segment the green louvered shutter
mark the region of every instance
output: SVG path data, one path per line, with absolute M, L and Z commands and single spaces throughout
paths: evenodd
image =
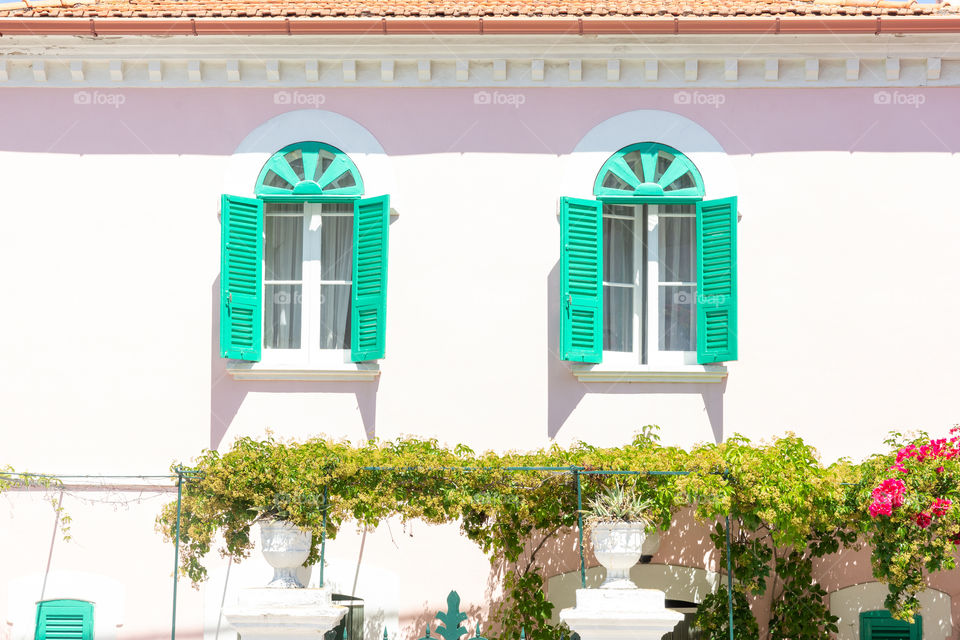
M 913 625 L 907 622 L 894 619 L 888 611 L 884 610 L 865 612 L 860 614 L 860 640 L 922 640 L 923 636 L 922 627 L 922 616 L 916 614 Z
M 220 351 L 222 357 L 250 361 L 259 361 L 261 356 L 263 231 L 264 227 L 262 200 L 223 195 L 221 206 L 222 241 L 221 252 L 221 278 Z
M 737 197 L 697 202 L 697 274 L 698 278 L 697 315 L 697 349 L 698 363 L 705 364 L 736 360 L 738 348 L 737 307 L 737 245 L 736 238 L 737 216 Z
M 599 363 L 602 358 L 603 293 L 602 280 L 602 203 L 598 201 L 562 197 L 560 211 L 561 233 L 561 259 L 560 263 L 561 307 L 560 311 L 561 359 L 569 361 Z
M 51 600 L 38 603 L 36 640 L 93 640 L 93 604 L 89 602 L 76 600 Z
M 354 216 L 353 279 L 351 314 L 351 361 L 358 362 L 378 359 L 385 356 L 386 300 L 389 222 L 389 195 L 354 201 Z

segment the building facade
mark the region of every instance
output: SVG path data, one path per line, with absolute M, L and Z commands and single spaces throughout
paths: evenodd
M 0 600 L 7 609 L 1 633 L 17 639 L 33 635 L 40 601 L 93 602 L 90 632 L 100 638 L 155 638 L 169 634 L 172 549 L 152 529 L 159 507 L 172 498 L 169 464 L 268 430 L 283 438 L 389 439 L 411 434 L 484 450 L 531 449 L 555 443 L 622 444 L 646 423 L 659 425 L 664 443 L 687 446 L 740 433 L 757 440 L 795 431 L 828 461 L 879 450 L 889 430 L 945 432 L 956 419 L 958 283 L 953 259 L 960 231 L 955 185 L 960 171 L 960 15 L 954 7 L 903 2 L 735 3 L 723 7 L 542 5 L 500 10 L 459 2 L 448 6 L 286 2 L 260 7 L 251 2 L 65 2 L 0 4 L 0 164 L 8 311 L 3 318 L 2 462 L 23 469 L 74 475 L 61 498 L 74 521 L 68 544 L 54 535 L 55 516 L 36 492 L 5 492 Z M 339 592 L 364 598 L 368 639 L 389 632 L 413 639 L 452 587 L 482 612 L 492 571 L 485 556 L 451 527 L 390 524 L 330 544 L 328 578 Z M 229 638 L 219 613 L 234 589 L 264 581 L 268 565 L 253 558 L 237 566 L 222 563 L 199 591 L 180 590 L 178 636 Z M 867 552 L 849 553 L 818 568 L 845 639 L 863 638 L 859 613 L 881 609 L 885 588 L 872 580 Z M 668 598 L 695 603 L 717 583 L 717 557 L 696 557 L 665 533 L 652 562 L 638 567 L 638 580 L 667 590 Z M 923 639 L 960 638 L 960 577 L 933 575 L 923 601 Z M 577 567 L 562 565 L 547 586 L 552 601 L 567 606 Z M 442 562 L 424 564 L 425 550 L 456 557 L 462 583 L 450 584 Z

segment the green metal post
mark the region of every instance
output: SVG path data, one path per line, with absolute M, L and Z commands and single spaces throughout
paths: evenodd
M 580 567 L 581 582 L 582 588 L 586 588 L 585 571 L 585 564 L 583 548 L 583 525 L 582 502 L 582 495 L 580 479 L 580 472 L 582 470 L 578 467 L 571 467 L 575 482 L 577 494 L 577 498 L 578 538 L 578 547 Z
M 734 616 L 732 586 L 732 563 L 731 554 L 730 531 L 730 518 L 728 514 L 726 517 L 726 554 L 728 578 L 728 604 L 729 626 L 729 640 L 734 640 L 734 628 L 733 624 Z
M 320 567 L 320 588 L 324 588 L 324 575 L 325 553 L 326 532 L 327 526 L 328 496 L 328 487 L 324 486 L 324 505 L 321 538 Z
M 177 515 L 175 533 L 175 560 L 173 580 L 173 600 L 172 613 L 171 640 L 175 640 L 176 628 L 177 593 L 179 564 L 180 527 L 181 521 L 182 491 L 183 476 L 180 467 L 176 468 L 177 478 Z

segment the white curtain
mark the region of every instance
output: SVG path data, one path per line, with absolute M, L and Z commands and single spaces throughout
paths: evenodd
M 321 228 L 321 315 L 320 349 L 350 349 L 350 328 L 352 277 L 353 221 L 352 216 L 323 216 Z M 325 205 L 324 211 L 338 210 Z
M 658 306 L 659 316 L 659 349 L 666 351 L 691 351 L 696 349 L 696 336 L 695 332 L 696 310 L 695 217 L 670 217 L 660 216 L 658 226 L 659 282 L 685 283 L 681 285 L 660 285 Z
M 302 280 L 303 243 L 301 217 L 269 216 L 265 220 L 265 266 L 264 279 L 265 283 L 264 310 L 264 344 L 266 348 L 285 349 L 295 349 L 300 348 L 302 308 L 302 284 L 289 282 Z M 287 281 L 282 284 L 270 281 Z
M 605 217 L 603 233 L 604 281 L 631 286 L 604 286 L 603 350 L 629 352 L 633 350 L 634 280 L 634 221 Z M 627 208 L 626 215 L 633 215 L 633 208 Z

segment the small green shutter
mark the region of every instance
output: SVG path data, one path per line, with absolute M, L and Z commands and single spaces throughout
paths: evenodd
M 738 349 L 737 306 L 737 197 L 732 197 L 697 203 L 697 273 L 698 279 L 697 312 L 697 349 L 698 363 L 705 364 L 736 360 Z
M 94 636 L 93 631 L 93 603 L 77 600 L 51 600 L 38 603 L 36 640 L 92 640 Z
M 893 619 L 889 611 L 881 610 L 860 613 L 860 640 L 922 640 L 923 636 L 922 627 L 922 616 L 916 614 L 913 625 L 904 621 Z
M 263 228 L 263 201 L 224 194 L 222 198 L 221 209 L 222 244 L 221 249 L 221 276 L 220 347 L 221 357 L 258 362 L 261 356 Z
M 353 278 L 351 320 L 351 361 L 358 362 L 384 358 L 385 347 L 386 298 L 389 222 L 389 195 L 354 201 L 354 212 Z
M 561 239 L 560 281 L 561 292 L 560 327 L 560 351 L 562 360 L 581 362 L 599 363 L 602 359 L 603 290 L 602 283 L 602 203 L 598 201 L 562 197 L 560 209 Z

